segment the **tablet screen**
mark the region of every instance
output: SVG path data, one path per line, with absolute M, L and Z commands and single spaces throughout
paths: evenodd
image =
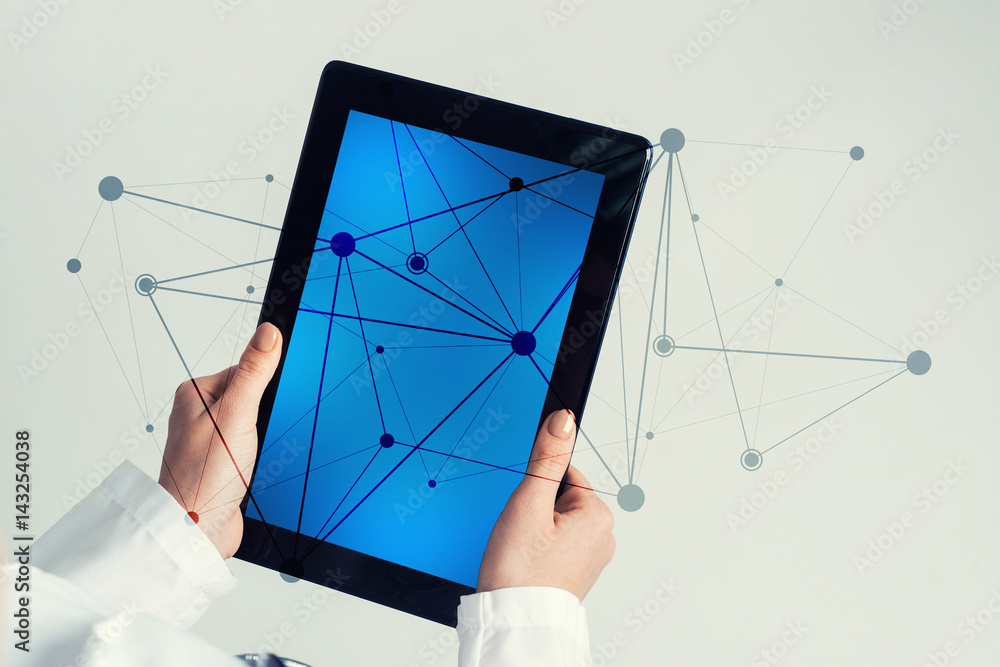
M 256 502 L 245 513 L 296 533 L 298 558 L 305 559 L 321 540 L 475 588 L 482 555 L 496 519 L 525 470 L 605 178 L 599 174 L 354 110 L 350 111 L 343 136 L 251 490 Z

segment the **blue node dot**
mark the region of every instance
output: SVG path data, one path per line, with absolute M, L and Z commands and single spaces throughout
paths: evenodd
M 437 486 L 437 482 L 433 479 L 428 481 L 428 485 L 430 488 L 434 488 Z
M 927 373 L 931 366 L 931 358 L 929 354 L 922 350 L 916 350 L 908 355 L 906 362 L 907 369 L 914 375 L 922 375 Z
M 145 428 L 146 432 L 150 433 L 154 431 L 154 426 L 151 424 L 147 424 Z
M 271 183 L 269 182 L 273 182 L 274 178 L 273 175 L 269 174 L 265 176 L 265 178 L 266 182 Z
M 386 433 L 381 436 L 379 441 L 381 446 L 384 448 L 388 448 L 392 446 L 395 442 L 394 437 L 390 434 Z
M 79 259 L 73 258 L 68 261 L 66 266 L 68 271 L 72 273 L 78 273 L 81 269 L 82 265 Z
M 98 187 L 99 194 L 104 199 L 108 201 L 114 201 L 118 199 L 122 196 L 124 189 L 122 181 L 116 177 L 112 176 L 108 176 L 101 180 Z
M 674 127 L 666 130 L 661 134 L 660 141 L 660 145 L 666 152 L 675 153 L 681 150 L 685 144 L 685 138 L 682 132 Z
M 375 349 L 376 353 L 380 354 L 384 353 L 385 348 L 381 345 L 377 345 Z
M 356 247 L 356 242 L 353 236 L 346 232 L 338 232 L 331 240 L 330 246 L 333 253 L 340 257 L 346 257 L 353 253 Z
M 520 331 L 515 333 L 511 340 L 511 346 L 514 352 L 521 356 L 526 356 L 531 354 L 536 348 L 536 341 L 534 335 L 528 331 Z
M 406 265 L 409 271 L 414 274 L 420 274 L 426 272 L 429 265 L 429 261 L 426 255 L 422 253 L 416 252 L 407 257 Z
M 856 161 L 862 159 L 864 155 L 864 151 L 862 147 L 858 146 L 854 146 L 850 151 L 850 157 Z

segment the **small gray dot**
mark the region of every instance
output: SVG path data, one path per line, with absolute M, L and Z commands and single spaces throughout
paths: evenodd
M 654 437 L 654 433 L 650 431 L 645 434 L 646 439 L 648 440 L 652 440 Z
M 630 512 L 635 512 L 643 506 L 644 502 L 644 493 L 640 487 L 634 484 L 628 484 L 621 487 L 617 495 L 617 500 L 620 507 L 624 510 Z
M 862 159 L 864 155 L 864 151 L 862 147 L 858 146 L 854 146 L 850 151 L 850 156 L 853 160 L 857 161 Z
M 700 216 L 697 214 L 692 214 L 691 218 L 693 222 L 697 222 L 700 220 Z
M 145 428 L 146 432 L 151 433 L 154 431 L 154 426 L 151 424 L 147 424 Z
M 252 285 L 248 285 L 246 288 L 246 293 L 249 294 L 253 294 L 255 290 L 255 289 Z
M 269 182 L 273 182 L 274 178 L 273 175 L 269 174 L 265 176 L 265 178 L 266 182 L 271 183 Z
M 682 149 L 685 143 L 685 138 L 682 132 L 674 127 L 666 130 L 661 134 L 660 141 L 661 147 L 666 151 L 672 153 L 676 153 Z
M 138 284 L 138 287 L 141 292 L 146 293 L 150 292 L 152 290 L 154 283 L 151 278 L 146 277 L 141 279 Z
M 762 462 L 762 456 L 760 452 L 754 449 L 747 449 L 741 455 L 741 465 L 747 470 L 752 471 L 758 469 Z
M 779 278 L 778 277 L 775 281 L 775 285 L 779 287 L 783 285 L 783 279 Z
M 122 181 L 116 177 L 112 176 L 108 176 L 100 181 L 98 189 L 100 196 L 107 201 L 115 201 L 121 197 L 124 189 Z
M 927 373 L 931 366 L 931 358 L 929 354 L 922 350 L 916 350 L 908 355 L 906 362 L 907 369 L 914 375 L 922 375 Z
M 68 271 L 72 273 L 77 273 L 82 269 L 82 265 L 79 259 L 73 258 L 68 261 L 66 266 Z

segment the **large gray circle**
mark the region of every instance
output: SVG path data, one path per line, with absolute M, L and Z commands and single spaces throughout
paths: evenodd
M 108 176 L 100 181 L 98 189 L 100 196 L 107 201 L 114 201 L 120 198 L 124 190 L 123 182 L 115 176 Z
M 617 500 L 620 507 L 624 510 L 630 512 L 634 512 L 640 509 L 644 503 L 644 493 L 640 487 L 634 484 L 628 484 L 621 487 L 617 495 Z

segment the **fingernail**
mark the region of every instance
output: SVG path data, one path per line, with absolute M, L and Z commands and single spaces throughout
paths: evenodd
M 570 410 L 566 409 L 557 412 L 552 415 L 548 421 L 547 430 L 550 435 L 562 439 L 568 439 L 572 432 L 575 426 L 575 418 L 573 414 Z
M 273 348 L 277 339 L 277 328 L 268 323 L 262 323 L 256 331 L 251 341 L 252 347 L 258 351 L 263 352 L 268 352 Z

